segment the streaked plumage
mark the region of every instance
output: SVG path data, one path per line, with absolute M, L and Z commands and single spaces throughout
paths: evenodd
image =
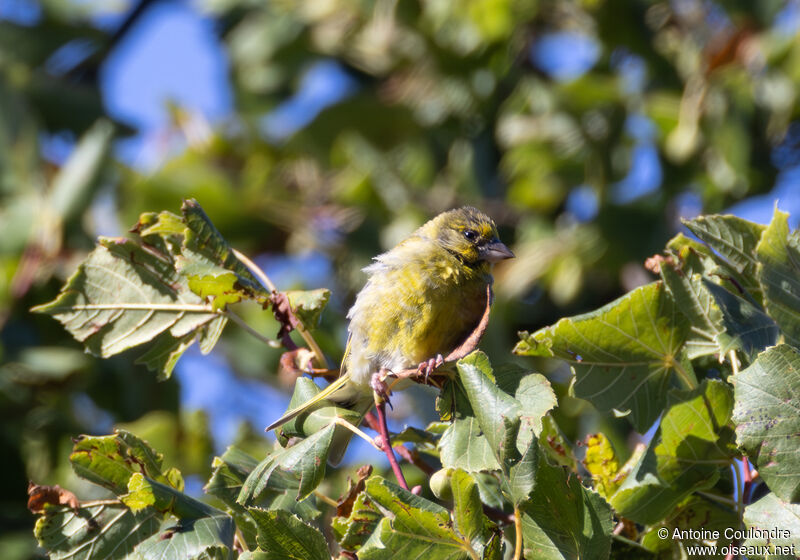
M 486 304 L 486 284 L 492 282 L 491 264 L 514 255 L 499 241 L 495 223 L 487 216 L 470 206 L 442 213 L 428 222 L 391 250 L 376 257 L 375 263 L 364 269 L 369 278 L 348 314 L 350 320 L 348 344 L 342 362 L 340 377 L 313 399 L 290 411 L 267 428 L 272 430 L 324 400 L 367 412 L 373 400 L 371 382 L 373 374 L 383 369 L 396 372 L 417 367 L 420 363 L 453 350 L 478 324 Z

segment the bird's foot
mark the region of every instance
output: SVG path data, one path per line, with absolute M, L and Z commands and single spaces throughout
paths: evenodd
M 417 375 L 424 375 L 424 383 L 428 385 L 428 379 L 430 375 L 433 371 L 439 367 L 444 363 L 444 359 L 441 354 L 437 354 L 436 358 L 431 358 L 426 361 L 420 363 L 417 368 Z
M 384 367 L 380 371 L 373 374 L 370 381 L 370 386 L 373 390 L 377 398 L 385 402 L 392 408 L 392 406 L 389 397 L 389 387 L 386 381 L 388 375 L 388 371 Z

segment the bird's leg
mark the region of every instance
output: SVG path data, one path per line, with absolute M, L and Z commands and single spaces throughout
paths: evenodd
M 385 368 L 381 368 L 380 371 L 373 374 L 370 381 L 370 385 L 376 397 L 375 399 L 376 407 L 380 401 L 388 404 L 393 409 L 389 398 L 390 388 L 386 382 L 389 371 Z

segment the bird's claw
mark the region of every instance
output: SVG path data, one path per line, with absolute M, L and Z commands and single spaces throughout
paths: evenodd
M 428 379 L 430 375 L 433 371 L 439 367 L 444 363 L 444 359 L 441 354 L 437 354 L 436 358 L 431 358 L 426 361 L 422 362 L 418 365 L 417 371 L 417 375 L 421 375 L 424 374 L 424 383 L 428 385 Z

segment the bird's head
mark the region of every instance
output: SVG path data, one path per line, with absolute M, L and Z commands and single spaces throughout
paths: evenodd
M 424 225 L 421 229 L 423 234 L 453 254 L 463 262 L 472 265 L 482 262 L 494 263 L 504 259 L 513 258 L 514 254 L 499 239 L 496 226 L 492 219 L 475 208 L 469 207 L 463 207 L 442 213 Z

